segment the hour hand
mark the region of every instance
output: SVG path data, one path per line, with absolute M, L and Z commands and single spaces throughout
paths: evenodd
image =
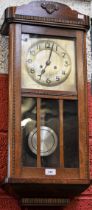
M 39 77 L 39 81 L 41 78 L 41 77 L 45 72 L 46 67 L 50 65 L 51 61 L 48 59 L 46 62 L 45 66 L 42 70 L 40 75 L 38 75 Z
M 40 77 L 39 80 L 41 79 L 41 75 L 42 76 L 45 72 L 46 67 L 50 65 L 51 61 L 49 60 L 47 60 L 46 63 L 45 67 L 43 68 L 40 75 L 37 75 Z
M 45 72 L 45 68 L 43 69 L 42 70 L 40 75 L 39 76 L 38 74 L 39 78 L 40 81 L 41 77 Z

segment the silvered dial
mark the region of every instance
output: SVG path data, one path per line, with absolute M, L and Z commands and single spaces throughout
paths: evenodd
M 55 86 L 65 81 L 69 75 L 71 71 L 71 61 L 70 57 L 66 51 L 57 43 L 52 40 L 41 40 L 34 43 L 34 44 L 30 46 L 27 52 L 26 61 L 26 65 L 28 73 L 33 80 L 42 85 L 47 86 Z

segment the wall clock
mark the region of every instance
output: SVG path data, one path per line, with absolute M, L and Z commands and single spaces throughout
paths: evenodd
M 19 193 L 21 197 L 31 195 L 32 198 L 51 198 L 49 197 L 55 198 L 68 196 L 70 192 L 74 194 L 82 190 L 87 187 L 89 183 L 88 150 L 87 98 L 86 89 L 86 32 L 89 27 L 89 17 L 79 13 L 62 4 L 53 2 L 44 2 L 40 1 L 17 7 L 13 7 L 6 9 L 5 16 L 5 20 L 2 26 L 2 34 L 9 35 L 9 126 L 8 143 L 9 147 L 8 154 L 8 169 L 6 182 L 12 186 Z

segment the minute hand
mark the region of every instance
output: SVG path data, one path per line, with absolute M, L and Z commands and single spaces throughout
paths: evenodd
M 49 65 L 50 65 L 51 61 L 50 63 L 50 59 L 52 54 L 54 43 L 55 42 L 53 42 L 50 52 L 48 60 L 46 62 L 45 66 L 42 70 L 40 75 L 38 76 L 40 76 L 39 80 L 40 80 L 42 76 L 45 72 L 46 67 Z
M 50 52 L 48 60 L 46 61 L 46 65 L 50 65 L 50 59 L 52 54 L 54 43 L 55 42 L 53 42 Z

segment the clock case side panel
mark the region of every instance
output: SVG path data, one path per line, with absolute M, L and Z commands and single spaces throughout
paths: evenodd
M 14 177 L 15 175 L 15 169 L 16 167 L 19 174 L 19 172 L 21 167 L 20 164 L 20 159 L 17 163 L 16 160 L 16 155 L 14 154 L 18 153 L 16 152 L 17 150 L 20 155 L 21 154 L 20 150 L 21 148 L 21 144 L 20 147 L 17 147 L 17 143 L 16 142 L 21 134 L 20 123 L 20 116 L 21 108 L 20 106 L 21 102 L 20 91 L 21 93 L 20 80 L 20 66 L 21 62 L 20 61 L 20 57 L 21 43 L 19 37 L 21 37 L 21 25 L 15 24 L 10 24 L 9 31 L 9 120 L 8 127 L 9 125 L 8 132 L 8 172 L 7 176 L 6 181 L 11 177 Z M 18 114 L 18 118 L 16 121 L 16 117 Z
M 86 55 L 86 33 L 81 31 L 78 31 L 76 32 L 77 36 L 76 42 L 77 60 L 77 64 L 76 62 L 77 68 L 77 79 L 78 97 L 78 109 L 79 133 L 79 153 L 80 171 L 80 178 L 87 177 L 89 181 L 89 153 L 88 130 L 88 112 L 87 99 L 88 101 L 87 94 L 87 72 Z

